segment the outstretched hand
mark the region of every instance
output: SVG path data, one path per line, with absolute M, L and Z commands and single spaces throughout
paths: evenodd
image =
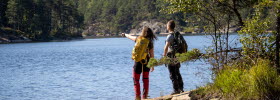
M 162 56 L 165 57 L 166 55 L 166 53 L 163 53 Z
M 152 67 L 151 70 L 152 73 L 154 71 L 154 67 Z
M 121 36 L 124 37 L 125 37 L 125 33 L 122 33 Z

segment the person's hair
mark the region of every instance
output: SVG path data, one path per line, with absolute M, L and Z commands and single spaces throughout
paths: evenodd
M 143 27 L 145 28 L 143 28 L 141 36 L 142 36 L 148 39 L 152 42 L 155 40 L 157 40 L 157 37 L 156 37 L 151 29 L 145 26 Z
M 169 20 L 171 21 L 168 21 L 167 25 L 169 26 L 171 30 L 174 30 L 175 28 L 175 21 L 173 20 Z

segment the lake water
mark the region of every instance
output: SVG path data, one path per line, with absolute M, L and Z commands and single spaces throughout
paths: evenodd
M 134 100 L 134 95 L 132 73 L 133 60 L 131 60 L 131 51 L 135 42 L 125 38 L 105 38 L 103 39 L 88 39 L 75 41 L 61 42 L 22 43 L 12 44 L 0 44 L 0 100 L 96 100 Z M 211 74 L 210 65 L 203 61 L 196 60 L 198 61 L 183 63 L 180 70 L 184 81 L 184 90 L 187 91 L 192 90 L 211 82 Z M 163 66 L 156 67 L 154 72 L 150 73 L 150 97 L 156 97 L 169 94 L 172 92 L 172 84 L 169 78 L 169 73 L 167 68 Z M 211 38 L 204 36 L 184 36 L 190 48 L 197 48 L 203 51 L 206 47 L 211 45 Z M 165 37 L 160 37 L 155 43 L 155 57 L 160 58 L 163 51 Z

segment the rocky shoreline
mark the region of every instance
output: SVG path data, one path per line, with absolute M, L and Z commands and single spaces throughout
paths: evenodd
M 172 95 L 168 95 L 154 98 L 148 99 L 143 99 L 146 100 L 191 100 L 191 99 L 190 95 L 189 97 L 190 91 L 186 91 L 188 92 L 179 93 L 181 94 Z
M 0 44 L 4 44 L 15 43 L 26 43 L 41 42 L 61 42 L 75 40 L 79 40 L 84 39 L 86 38 L 80 37 L 75 38 L 63 39 L 56 39 L 44 41 L 34 41 L 26 37 L 20 37 L 12 36 L 17 38 L 2 37 L 0 35 Z
M 83 39 L 91 39 L 106 38 L 121 38 L 121 36 L 115 36 L 105 35 L 107 36 L 103 35 L 105 36 L 86 36 L 78 38 L 72 38 L 65 40 L 61 39 L 57 39 L 46 41 L 33 41 L 30 39 L 29 39 L 26 37 L 18 36 L 20 37 L 15 36 L 9 37 L 1 37 L 0 35 L 0 44 L 15 43 L 23 43 L 38 42 L 49 42 L 64 41 L 76 40 Z M 206 33 L 194 33 L 196 34 L 189 33 L 182 33 L 183 36 L 189 36 L 204 35 L 210 35 Z M 155 34 L 159 37 L 167 36 L 169 34 L 167 33 L 163 33 L 159 34 Z M 140 34 L 132 34 L 131 35 L 137 36 Z M 230 34 L 234 34 L 236 33 L 232 33 Z
M 25 42 L 29 42 L 33 41 L 29 39 L 28 38 L 21 35 L 22 34 L 26 34 L 23 32 L 18 30 L 14 30 L 10 28 L 7 27 L 3 28 L 5 27 L 0 27 L 0 43 L 20 43 Z
M 206 96 L 203 94 L 196 93 L 197 90 L 198 92 L 198 89 L 194 90 L 188 91 L 178 94 L 172 95 L 167 95 L 159 97 L 147 99 L 143 99 L 146 100 L 221 100 L 222 98 L 218 95 L 213 94 L 211 95 Z
M 12 38 L 0 37 L 0 44 L 11 43 L 24 43 L 33 42 L 33 41 L 25 37 L 20 37 Z
M 118 38 L 122 36 L 119 35 L 115 36 L 117 35 L 112 35 L 106 34 L 108 35 L 99 35 L 95 36 L 95 35 L 88 36 L 84 36 L 83 38 L 88 39 L 103 38 Z M 207 35 L 212 35 L 208 33 L 187 33 L 181 32 L 180 31 L 181 35 L 186 36 L 192 36 Z M 159 37 L 163 36 L 166 36 L 170 33 L 159 33 L 161 34 L 157 34 L 155 35 Z M 141 33 L 136 34 L 132 33 L 130 33 L 130 35 L 135 36 L 139 36 L 140 34 Z M 231 33 L 228 34 L 238 34 L 235 32 Z

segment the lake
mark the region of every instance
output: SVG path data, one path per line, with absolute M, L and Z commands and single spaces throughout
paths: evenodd
M 135 42 L 125 38 L 103 38 L 101 39 L 88 39 L 63 42 L 51 42 L 29 43 L 5 44 L 0 44 L 0 99 L 3 100 L 96 100 L 94 99 L 101 100 L 134 100 L 134 92 L 132 74 L 133 61 L 131 58 L 131 52 Z M 200 86 L 203 86 L 212 81 L 211 65 L 203 61 L 198 60 L 190 62 L 183 63 L 180 70 L 184 81 L 184 90 L 187 91 L 195 89 Z M 172 84 L 169 75 L 168 69 L 164 66 L 155 67 L 155 72 L 150 73 L 150 89 L 149 94 L 151 98 L 169 94 L 172 92 Z M 211 36 L 184 36 L 189 46 L 189 50 L 192 48 L 197 48 L 204 52 L 206 47 L 211 45 Z M 163 51 L 165 37 L 160 37 L 155 43 L 155 57 L 160 58 Z M 233 35 L 231 39 L 235 39 L 238 35 Z

